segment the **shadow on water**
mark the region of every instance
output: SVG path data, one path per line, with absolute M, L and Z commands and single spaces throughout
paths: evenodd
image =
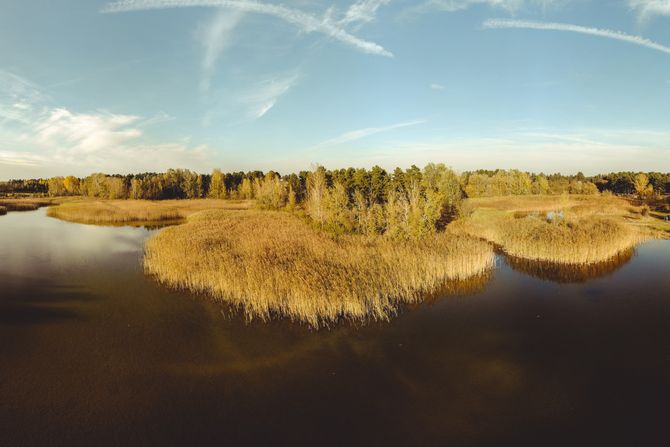
M 610 275 L 632 260 L 635 254 L 635 249 L 632 248 L 621 252 L 606 261 L 592 264 L 568 264 L 534 260 L 511 256 L 506 254 L 502 256 L 508 266 L 515 270 L 536 278 L 559 283 L 580 283 Z
M 95 298 L 79 288 L 56 283 L 45 279 L 25 278 L 16 278 L 0 273 L 0 284 L 2 284 L 2 297 L 0 301 L 0 325 L 23 325 L 44 324 L 66 320 L 82 318 L 82 313 L 76 309 L 77 305 Z M 32 291 L 29 295 L 25 293 L 28 288 Z

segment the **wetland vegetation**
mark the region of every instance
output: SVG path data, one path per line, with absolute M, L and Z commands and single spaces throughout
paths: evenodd
M 137 200 L 72 200 L 49 208 L 47 212 L 49 216 L 73 222 L 95 224 L 119 224 L 139 222 L 149 222 L 176 221 L 184 219 L 194 213 L 207 209 L 218 209 L 239 210 L 248 209 L 252 204 L 248 201 L 199 199 L 191 200 L 173 200 L 159 201 Z
M 654 219 L 642 216 L 639 209 L 631 206 L 626 200 L 611 196 L 585 196 L 561 197 L 548 196 L 489 199 L 473 199 L 469 204 L 470 212 L 453 225 L 460 231 L 490 241 L 512 256 L 526 259 L 567 264 L 591 264 L 604 262 L 622 252 L 632 248 L 642 241 L 653 236 L 654 232 L 651 227 Z
M 113 225 L 169 222 L 181 224 L 161 231 L 147 241 L 143 263 L 146 273 L 168 286 L 206 294 L 242 310 L 248 319 L 267 320 L 277 315 L 318 327 L 344 321 L 387 320 L 402 307 L 485 276 L 494 264 L 494 248 L 510 256 L 510 265 L 535 276 L 572 280 L 606 273 L 645 239 L 668 237 L 670 225 L 659 218 L 667 211 L 665 174 L 613 174 L 593 177 L 532 174 L 519 171 L 480 171 L 458 174 L 443 164 L 430 164 L 422 169 L 414 167 L 389 173 L 380 168 L 327 170 L 318 166 L 310 172 L 281 176 L 275 172 L 224 173 L 218 169 L 206 176 L 183 170 L 123 177 L 95 174 L 85 178 L 57 177 L 44 181 L 49 197 L 20 197 L 4 199 L 0 205 L 11 211 L 50 205 L 47 215 L 70 222 Z M 40 181 L 30 181 L 26 187 L 34 188 Z
M 54 200 L 49 198 L 35 197 L 7 198 L 0 197 L 0 207 L 4 208 L 5 212 L 12 211 L 33 211 L 43 206 L 47 206 L 53 204 Z
M 191 215 L 185 224 L 163 230 L 147 242 L 144 263 L 146 270 L 167 285 L 212 293 L 215 297 L 242 307 L 249 318 L 267 319 L 270 315 L 281 315 L 316 326 L 331 323 L 341 318 L 353 320 L 386 319 L 395 312 L 398 304 L 420 301 L 425 294 L 434 293 L 451 280 L 463 280 L 482 273 L 493 267 L 493 252 L 488 244 L 470 237 L 445 233 L 434 234 L 416 241 L 394 240 L 377 236 L 335 235 L 321 231 L 288 214 L 275 211 L 245 211 L 235 212 L 214 210 Z

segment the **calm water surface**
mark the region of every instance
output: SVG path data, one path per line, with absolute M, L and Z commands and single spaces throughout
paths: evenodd
M 140 262 L 143 242 L 152 232 L 142 228 L 85 226 L 51 219 L 42 210 L 0 216 L 0 445 L 356 445 L 543 446 L 608 445 L 645 446 L 668 445 L 670 406 L 670 241 L 653 241 L 617 261 L 588 271 L 562 271 L 553 267 L 500 258 L 496 270 L 470 287 L 456 288 L 457 293 L 402 312 L 394 321 L 359 327 L 344 325 L 318 332 L 288 322 L 246 323 L 205 298 L 165 289 L 143 275 Z

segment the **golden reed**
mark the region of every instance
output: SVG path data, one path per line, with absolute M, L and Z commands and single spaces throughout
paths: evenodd
M 427 294 L 437 291 L 449 280 L 461 280 L 483 273 L 492 267 L 495 259 L 491 247 L 486 243 L 467 236 L 442 233 L 421 241 L 399 242 L 380 237 L 367 237 L 351 235 L 338 237 L 318 231 L 289 213 L 250 211 L 239 212 L 206 211 L 191 216 L 186 224 L 164 229 L 146 243 L 144 260 L 145 270 L 167 285 L 207 293 L 241 308 L 249 319 L 256 318 L 267 319 L 275 315 L 284 316 L 318 327 L 344 318 L 349 320 L 388 319 L 402 303 L 418 302 Z
M 240 210 L 249 208 L 254 204 L 250 201 L 237 201 L 208 199 L 155 201 L 141 200 L 88 200 L 84 199 L 65 203 L 49 208 L 47 214 L 52 217 L 73 222 L 95 224 L 114 224 L 138 222 L 157 222 L 183 219 L 196 212 L 209 209 L 221 209 Z
M 521 258 L 567 264 L 591 264 L 604 262 L 630 249 L 651 236 L 650 230 L 625 200 L 614 197 L 575 197 L 545 196 L 541 197 L 509 197 L 477 199 L 468 205 L 474 209 L 471 215 L 454 223 L 450 228 L 457 233 L 464 233 L 487 240 L 500 246 L 507 254 Z M 547 211 L 560 213 L 552 219 L 548 218 Z

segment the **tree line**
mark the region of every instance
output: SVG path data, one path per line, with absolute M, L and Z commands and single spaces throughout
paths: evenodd
M 171 169 L 164 173 L 146 173 L 122 176 L 98 173 L 82 178 L 72 176 L 41 179 L 12 180 L 0 183 L 0 195 L 18 194 L 79 195 L 112 199 L 138 199 L 161 200 L 166 199 L 213 198 L 254 199 L 261 187 L 270 188 L 262 181 L 270 176 L 286 187 L 288 197 L 289 189 L 297 204 L 306 200 L 309 171 L 302 171 L 296 174 L 282 175 L 274 171 L 224 172 L 216 168 L 211 174 L 199 174 L 189 170 Z M 478 170 L 455 174 L 463 193 L 468 197 L 539 194 L 593 194 L 607 191 L 623 195 L 641 194 L 643 190 L 645 195 L 670 194 L 670 174 L 657 172 L 642 173 L 636 172 L 621 172 L 587 177 L 580 173 L 573 175 L 552 174 L 548 175 L 531 173 L 515 170 Z M 352 201 L 357 190 L 368 202 L 380 204 L 386 202 L 391 191 L 408 193 L 414 183 L 421 184 L 425 171 L 415 166 L 405 169 L 397 168 L 391 172 L 377 166 L 370 169 L 356 168 L 324 170 L 325 181 L 329 188 L 339 183 Z
M 217 168 L 206 176 L 189 170 L 171 169 L 164 173 L 146 173 L 123 176 L 98 173 L 82 178 L 72 176 L 33 180 L 14 180 L 0 184 L 0 192 L 29 193 L 47 193 L 52 196 L 80 195 L 104 199 L 146 199 L 151 200 L 208 198 L 219 199 L 254 199 L 259 208 L 273 210 L 299 208 L 317 227 L 338 233 L 383 234 L 398 238 L 416 238 L 438 231 L 462 211 L 462 203 L 465 198 L 514 195 L 575 194 L 597 194 L 608 191 L 618 194 L 634 194 L 641 199 L 670 193 L 670 174 L 625 172 L 587 177 L 583 175 L 536 174 L 515 170 L 477 170 L 458 174 L 445 165 L 431 163 L 421 169 L 414 165 L 406 169 L 397 168 L 390 172 L 378 166 L 369 169 L 351 168 L 328 170 L 320 166 L 311 170 L 283 176 L 274 171 L 224 172 Z
M 41 195 L 46 195 L 48 192 L 48 179 L 13 179 L 8 181 L 0 181 L 0 195 L 24 194 Z

